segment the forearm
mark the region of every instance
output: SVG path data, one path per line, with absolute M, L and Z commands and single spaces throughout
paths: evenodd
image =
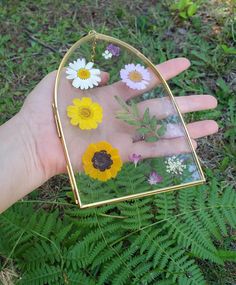
M 42 169 L 37 153 L 37 147 L 31 133 L 20 114 L 18 114 L 0 127 L 0 212 L 4 211 L 5 209 L 40 185 L 48 179 Z

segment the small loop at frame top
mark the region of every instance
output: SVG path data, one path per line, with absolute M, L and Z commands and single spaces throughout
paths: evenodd
M 96 34 L 98 33 L 94 30 L 90 30 L 88 34 L 90 35 L 92 34 Z

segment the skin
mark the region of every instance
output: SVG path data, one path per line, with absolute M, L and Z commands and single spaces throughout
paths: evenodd
M 66 164 L 62 146 L 57 134 L 51 106 L 53 95 L 56 72 L 52 72 L 43 79 L 28 96 L 20 112 L 0 127 L 0 174 L 1 188 L 0 213 L 15 202 L 41 185 L 51 177 L 66 171 Z M 120 108 L 113 96 L 121 96 L 126 100 L 141 95 L 140 91 L 130 89 L 123 82 L 118 82 L 111 85 L 106 85 L 110 74 L 102 73 L 101 87 L 83 91 L 73 88 L 70 81 L 63 76 L 61 86 L 58 101 L 60 114 L 69 151 L 74 169 L 82 171 L 81 159 L 84 152 L 89 143 L 106 140 L 119 150 L 122 160 L 127 161 L 130 154 L 135 153 L 140 154 L 144 157 L 160 156 L 188 151 L 188 146 L 183 138 L 164 138 L 155 143 L 147 143 L 140 141 L 134 143 L 130 134 L 134 134 L 134 128 L 115 118 L 114 115 Z M 95 131 L 83 131 L 71 125 L 65 111 L 67 106 L 71 104 L 73 98 L 82 96 L 90 97 L 101 105 L 103 109 L 103 121 Z M 216 108 L 217 100 L 211 95 L 194 95 L 175 98 L 181 112 L 185 113 Z M 196 148 L 196 139 L 218 132 L 217 122 L 210 120 L 188 123 L 187 128 Z M 174 77 L 188 68 L 190 64 L 186 58 L 177 58 L 158 65 L 157 67 L 166 80 Z M 156 98 L 140 103 L 138 107 L 142 113 L 148 106 L 152 115 L 163 117 L 173 112 L 168 103 Z M 151 89 L 159 83 L 154 78 L 150 85 Z

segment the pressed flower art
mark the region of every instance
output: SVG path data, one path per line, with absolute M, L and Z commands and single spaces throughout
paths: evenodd
M 103 35 L 91 30 L 88 35 L 77 41 L 66 54 L 61 63 L 56 76 L 53 100 L 53 110 L 56 123 L 56 128 L 64 149 L 67 169 L 75 200 L 80 208 L 87 208 L 111 203 L 160 193 L 167 190 L 173 190 L 185 187 L 186 183 L 197 184 L 204 180 L 195 152 L 188 135 L 181 115 L 166 81 L 161 73 L 149 59 L 128 44 L 107 35 Z
M 173 156 L 168 158 L 167 159 L 165 163 L 166 163 L 166 172 L 175 175 L 182 175 L 183 172 L 186 167 L 186 165 L 184 164 L 182 159 L 179 159 L 175 156 Z
M 150 81 L 151 77 L 149 71 L 143 66 L 139 64 L 136 65 L 132 63 L 133 64 L 129 64 L 125 65 L 125 68 L 120 70 L 120 75 L 121 79 L 129 88 L 133 89 L 142 90 L 146 88 Z
M 102 142 L 94 143 L 90 144 L 83 155 L 82 160 L 85 173 L 89 176 L 95 179 L 102 181 L 106 181 L 112 178 L 116 177 L 122 166 L 122 161 L 120 156 L 119 151 L 106 141 L 100 141 Z
M 107 48 L 107 52 L 108 50 L 112 55 L 113 56 L 118 57 L 120 54 L 120 48 L 117 46 L 113 44 L 109 44 Z
M 72 63 L 69 63 L 69 67 L 66 70 L 67 77 L 65 78 L 72 80 L 72 84 L 75 88 L 86 89 L 93 88 L 94 86 L 98 86 L 99 82 L 101 82 L 101 76 L 100 78 L 101 71 L 98 69 L 93 68 L 94 62 L 88 62 L 87 64 L 85 58 L 81 58 L 83 59 L 78 59 Z
M 112 58 L 112 53 L 107 50 L 104 50 L 106 51 L 102 53 L 102 55 L 105 59 L 109 59 Z
M 106 59 L 111 59 L 114 55 L 114 57 L 118 57 L 120 53 L 120 49 L 119 47 L 112 44 L 109 44 L 106 49 L 102 54 L 102 56 Z
M 129 156 L 129 160 L 134 163 L 134 165 L 136 168 L 138 163 L 142 158 L 143 157 L 139 154 L 137 154 L 133 153 L 133 154 Z
M 163 177 L 158 174 L 157 172 L 153 171 L 154 172 L 150 173 L 148 180 L 148 183 L 151 185 L 155 185 L 161 182 L 162 182 L 163 178 Z
M 103 114 L 103 110 L 101 106 L 97 103 L 93 102 L 91 98 L 87 97 L 83 97 L 82 99 L 78 99 L 78 98 L 73 99 L 73 105 L 67 106 L 67 116 L 71 119 L 70 121 L 73 126 L 78 126 L 80 129 L 85 130 L 95 129 L 99 126 L 97 125 L 102 122 Z

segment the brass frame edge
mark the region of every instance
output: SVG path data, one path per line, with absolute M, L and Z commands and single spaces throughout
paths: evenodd
M 153 63 L 146 57 L 134 47 L 118 39 L 102 34 L 98 33 L 94 31 L 90 31 L 87 35 L 83 37 L 76 42 L 71 47 L 66 53 L 63 58 L 59 66 L 56 77 L 54 89 L 53 104 L 52 102 L 54 117 L 58 135 L 62 143 L 66 161 L 68 174 L 72 190 L 74 194 L 76 204 L 82 209 L 86 208 L 99 206 L 112 203 L 119 202 L 132 199 L 144 197 L 164 192 L 172 191 L 181 189 L 185 187 L 189 187 L 203 184 L 206 180 L 203 172 L 198 158 L 192 142 L 182 115 L 173 95 L 166 81 L 162 75 Z M 173 104 L 179 116 L 184 127 L 185 134 L 186 134 L 188 143 L 193 154 L 194 159 L 198 167 L 200 173 L 202 177 L 202 179 L 195 181 L 169 187 L 165 187 L 160 189 L 153 190 L 143 193 L 134 194 L 108 200 L 86 204 L 82 204 L 80 199 L 78 187 L 77 186 L 73 169 L 70 159 L 64 135 L 58 110 L 57 91 L 59 82 L 59 78 L 62 70 L 66 61 L 70 54 L 82 44 L 93 38 L 94 36 L 98 39 L 108 41 L 112 43 L 116 43 L 134 53 L 151 68 L 159 79 L 164 88 L 167 92 L 170 97 Z
M 72 166 L 70 161 L 68 151 L 66 145 L 64 134 L 62 130 L 61 122 L 60 119 L 57 107 L 55 106 L 55 102 L 53 102 L 52 105 L 53 112 L 55 120 L 56 128 L 57 128 L 58 136 L 62 143 L 64 153 L 66 160 L 66 167 L 69 178 L 69 179 L 76 204 L 78 204 L 80 208 L 82 205 L 79 195 Z M 55 91 L 54 89 L 54 93 L 55 95 Z

